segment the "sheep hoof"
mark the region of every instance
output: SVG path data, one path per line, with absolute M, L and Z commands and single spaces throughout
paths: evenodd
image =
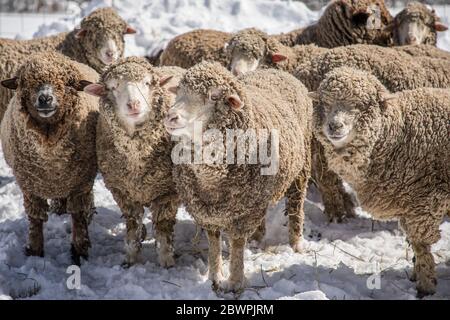
M 175 260 L 172 254 L 165 253 L 167 254 L 160 254 L 159 257 L 159 263 L 161 267 L 168 268 L 173 267 L 175 264 Z
M 300 241 L 296 241 L 298 242 L 292 243 L 290 245 L 292 249 L 295 253 L 304 253 L 304 249 Z
M 233 293 L 239 293 L 243 291 L 245 287 L 245 280 L 238 281 L 224 280 L 219 283 L 217 287 L 218 287 L 218 291 L 220 291 L 226 293 L 232 292 Z
M 71 248 L 71 259 L 73 264 L 79 266 L 81 265 L 81 258 L 85 259 L 83 260 L 88 260 L 88 254 L 86 253 L 82 253 L 78 252 L 78 251 L 72 243 Z
M 417 298 L 421 299 L 427 296 L 432 295 L 436 292 L 436 286 L 437 282 L 436 279 L 428 279 L 426 284 L 422 283 L 419 282 L 417 285 Z
M 128 261 L 124 261 L 121 263 L 121 267 L 124 269 L 128 269 L 135 264 L 133 263 Z
M 27 256 L 33 256 L 44 257 L 44 252 L 42 248 L 36 249 L 32 249 L 28 244 L 24 249 L 24 254 Z

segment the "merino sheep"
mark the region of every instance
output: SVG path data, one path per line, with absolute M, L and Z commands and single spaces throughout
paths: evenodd
M 405 8 L 396 15 L 392 23 L 394 45 L 400 45 L 398 46 L 409 45 L 427 44 L 429 45 L 436 46 L 437 38 L 437 32 L 441 32 L 445 31 L 449 28 L 441 22 L 439 17 L 436 15 L 435 11 L 424 4 L 419 2 L 412 2 L 407 4 Z
M 327 75 L 320 85 L 317 91 L 310 94 L 319 103 L 314 113 L 316 135 L 324 147 L 326 157 L 331 168 L 343 177 L 357 192 L 361 206 L 379 220 L 398 219 L 414 251 L 414 278 L 417 282 L 418 297 L 435 293 L 436 282 L 435 265 L 430 249 L 431 245 L 439 240 L 440 236 L 439 226 L 444 216 L 450 209 L 450 90 L 423 88 L 391 94 L 376 77 L 363 71 L 342 67 L 334 70 Z
M 398 91 L 423 87 L 450 88 L 450 60 L 425 57 L 414 57 L 404 52 L 390 48 L 366 45 L 353 45 L 339 48 L 330 49 L 322 54 L 318 54 L 309 61 L 299 66 L 295 74 L 296 77 L 303 82 L 310 91 L 316 90 L 323 79 L 328 72 L 338 67 L 345 66 L 356 68 L 372 73 L 391 91 Z
M 402 51 L 412 56 L 421 56 L 440 59 L 445 59 L 450 60 L 450 52 L 436 47 L 431 45 L 422 44 L 418 45 L 406 45 L 394 47 L 392 47 L 398 51 Z
M 390 38 L 390 34 L 387 28 L 391 23 L 392 17 L 385 5 L 384 0 L 335 0 L 329 4 L 317 22 L 305 28 L 295 30 L 288 33 L 275 36 L 281 43 L 288 46 L 292 46 L 300 44 L 315 44 L 321 47 L 330 48 L 360 43 L 381 45 L 385 46 L 389 44 Z
M 289 74 L 276 70 L 259 70 L 238 79 L 218 63 L 203 62 L 187 70 L 179 85 L 176 102 L 165 119 L 166 128 L 174 136 L 181 137 L 180 144 L 189 155 L 193 154 L 194 160 L 176 161 L 174 168 L 174 176 L 179 194 L 188 211 L 199 225 L 207 230 L 209 245 L 209 277 L 214 287 L 229 291 L 237 291 L 244 287 L 244 247 L 248 238 L 262 223 L 268 206 L 286 195 L 290 243 L 294 250 L 299 251 L 303 225 L 303 204 L 310 172 L 310 152 L 312 104 L 303 85 Z M 230 278 L 222 282 L 221 231 L 226 232 L 230 239 Z M 224 136 L 227 143 L 227 158 L 224 162 Z M 242 144 L 246 150 L 246 154 L 238 153 Z M 269 153 L 271 158 L 262 160 L 261 156 Z M 244 139 L 253 133 L 254 140 Z M 265 151 L 264 145 L 271 149 Z M 202 161 L 195 161 L 199 156 Z M 203 145 L 203 153 L 199 147 Z
M 279 35 L 270 35 L 275 39 L 288 46 L 293 46 L 297 44 L 316 44 L 317 46 L 329 48 L 358 43 L 387 45 L 390 38 L 390 31 L 384 31 L 393 19 L 386 8 L 383 0 L 361 0 L 357 1 L 343 0 L 334 0 L 327 8 L 318 22 L 306 28 Z M 204 60 L 220 62 L 223 66 L 227 66 L 227 60 L 224 47 L 233 34 L 214 30 L 205 30 L 199 29 L 179 35 L 170 41 L 160 58 L 160 65 L 177 66 L 184 68 L 189 68 Z M 151 58 L 152 62 L 156 58 Z
M 162 121 L 167 111 L 174 101 L 174 95 L 162 86 L 176 86 L 185 70 L 177 67 L 154 68 L 143 58 L 131 57 L 119 61 L 108 68 L 101 78 L 100 83 L 86 86 L 85 92 L 101 97 L 100 114 L 97 129 L 97 154 L 99 170 L 102 174 L 105 184 L 110 191 L 126 219 L 127 232 L 126 239 L 127 258 L 124 265 L 135 264 L 141 245 L 141 241 L 146 233 L 142 222 L 144 215 L 144 207 L 149 207 L 152 213 L 159 247 L 159 263 L 166 268 L 174 264 L 173 249 L 173 229 L 179 203 L 172 177 L 171 151 L 173 146 L 169 135 L 166 131 Z
M 160 56 L 160 66 L 176 66 L 187 69 L 202 61 L 216 61 L 226 65 L 227 61 L 224 46 L 232 36 L 228 33 L 215 30 L 203 29 L 198 29 L 180 35 L 172 39 Z
M 132 28 L 111 8 L 102 8 L 94 11 L 81 21 L 80 28 L 67 33 L 63 33 L 53 36 L 29 40 L 22 40 L 0 39 L 0 79 L 7 79 L 13 77 L 15 73 L 23 62 L 24 63 L 31 54 L 46 51 L 57 51 L 77 61 L 88 65 L 100 73 L 103 71 L 106 66 L 123 56 L 124 50 L 124 34 L 129 34 L 137 32 Z M 9 91 L 4 88 L 0 88 L 0 120 L 1 120 L 12 95 Z
M 96 81 L 98 77 L 95 71 L 60 54 L 53 52 L 34 54 L 17 72 L 16 77 L 2 81 L 2 85 L 15 91 L 1 124 L 1 140 L 6 161 L 13 170 L 16 180 L 23 193 L 25 210 L 30 223 L 28 244 L 26 254 L 40 256 L 44 255 L 43 224 L 47 219 L 48 204 L 45 199 L 60 198 L 67 198 L 67 209 L 72 217 L 72 256 L 75 263 L 80 264 L 80 257 L 87 258 L 90 243 L 88 233 L 88 223 L 90 219 L 93 200 L 92 189 L 97 170 L 95 146 L 96 125 L 98 113 L 98 100 L 79 92 L 90 81 Z
M 251 28 L 242 30 L 234 35 L 230 40 L 227 46 L 227 53 L 230 62 L 229 67 L 233 74 L 240 75 L 261 68 L 267 67 L 279 69 L 293 73 L 300 64 L 310 60 L 315 56 L 328 50 L 314 45 L 299 45 L 292 47 L 285 46 L 265 33 L 256 29 Z M 324 207 L 324 211 L 330 220 L 342 221 L 343 217 L 353 217 L 355 214 L 354 210 L 355 204 L 350 195 L 346 192 L 341 179 L 333 172 L 328 170 L 326 162 L 322 153 L 320 144 L 313 138 L 312 147 L 313 152 L 312 171 L 312 177 L 322 196 Z

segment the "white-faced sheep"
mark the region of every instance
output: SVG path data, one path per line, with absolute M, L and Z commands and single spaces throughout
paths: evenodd
M 97 170 L 95 146 L 96 125 L 98 114 L 98 99 L 79 92 L 90 81 L 97 81 L 98 76 L 96 72 L 85 65 L 75 62 L 60 54 L 51 52 L 33 55 L 17 72 L 16 77 L 2 81 L 2 85 L 15 91 L 1 124 L 1 140 L 6 161 L 13 170 L 16 180 L 23 193 L 25 210 L 29 220 L 29 236 L 26 254 L 42 256 L 44 252 L 43 224 L 47 219 L 48 206 L 46 200 L 54 198 L 67 198 L 67 209 L 72 217 L 72 255 L 74 262 L 79 264 L 80 257 L 87 257 L 90 244 L 88 234 L 88 223 L 90 219 L 93 200 L 92 189 Z
M 343 67 L 331 71 L 319 86 L 318 91 L 310 94 L 319 103 L 315 109 L 315 132 L 324 147 L 326 157 L 331 168 L 343 177 L 357 192 L 361 206 L 375 218 L 382 220 L 397 219 L 413 249 L 415 256 L 413 277 L 417 282 L 418 297 L 435 293 L 436 282 L 435 265 L 430 249 L 431 245 L 439 240 L 440 236 L 439 226 L 444 216 L 450 209 L 450 90 L 423 88 L 391 94 L 376 77 L 363 71 Z
M 174 177 L 180 197 L 195 221 L 207 231 L 209 243 L 209 277 L 215 287 L 235 291 L 244 287 L 244 248 L 247 239 L 261 225 L 269 205 L 286 195 L 290 243 L 294 250 L 298 250 L 303 227 L 303 205 L 310 168 L 310 152 L 312 104 L 303 85 L 289 74 L 276 70 L 258 70 L 239 80 L 218 63 L 203 62 L 189 69 L 180 82 L 176 102 L 167 115 L 165 122 L 166 128 L 172 135 L 182 137 L 181 144 L 196 157 L 200 153 L 201 161 L 180 163 L 174 166 Z M 230 275 L 228 281 L 222 281 L 221 231 L 226 232 L 230 239 Z M 241 144 L 248 147 L 242 156 L 238 151 Z M 227 160 L 223 159 L 225 143 L 227 147 Z M 244 139 L 253 132 L 255 139 Z M 198 145 L 203 145 L 205 152 L 199 151 Z M 269 159 L 260 158 L 263 153 Z M 265 150 L 264 145 L 271 150 Z
M 435 46 L 437 41 L 437 32 L 441 32 L 445 31 L 449 28 L 441 22 L 439 17 L 436 15 L 435 11 L 424 4 L 419 2 L 412 2 L 407 4 L 405 8 L 396 15 L 392 24 L 394 45 L 404 46 L 405 45 L 411 45 L 426 44 Z
M 304 83 L 309 90 L 316 90 L 320 83 L 328 72 L 338 67 L 345 66 L 351 67 L 369 72 L 376 76 L 389 90 L 394 91 L 424 87 L 446 88 L 450 88 L 450 60 L 425 57 L 414 57 L 404 52 L 391 48 L 386 48 L 377 46 L 363 45 L 354 45 L 343 47 L 330 49 L 323 53 L 318 54 L 309 61 L 300 65 L 294 75 Z
M 261 68 L 274 68 L 293 73 L 300 64 L 310 60 L 315 56 L 328 50 L 314 45 L 299 45 L 292 47 L 285 46 L 265 33 L 256 29 L 244 29 L 234 35 L 230 40 L 227 46 L 227 55 L 230 61 L 229 66 L 230 70 L 236 75 L 240 75 Z M 328 170 L 326 162 L 321 152 L 321 145 L 313 138 L 312 147 L 313 152 L 312 171 L 312 177 L 321 194 L 324 205 L 324 211 L 330 220 L 335 220 L 340 221 L 345 217 L 353 217 L 355 214 L 354 210 L 355 204 L 350 195 L 346 192 L 341 179 L 333 172 Z
M 29 40 L 20 40 L 0 39 L 0 79 L 6 79 L 11 78 L 18 69 L 27 59 L 31 54 L 46 51 L 57 51 L 77 61 L 88 65 L 101 74 L 105 67 L 123 56 L 124 50 L 124 35 L 137 32 L 132 28 L 111 8 L 101 8 L 93 12 L 81 21 L 80 28 L 67 33 L 63 33 L 53 36 Z M 12 95 L 4 88 L 0 88 L 0 119 L 2 118 L 10 99 Z
M 392 17 L 385 5 L 384 0 L 334 0 L 329 4 L 318 21 L 310 26 L 274 37 L 287 46 L 292 46 L 300 44 L 315 44 L 321 47 L 331 48 L 340 46 L 363 43 L 381 45 L 385 46 L 389 44 L 390 38 L 390 34 L 386 28 L 391 24 Z
M 130 265 L 136 262 L 142 239 L 146 233 L 143 223 L 144 207 L 150 208 L 159 246 L 159 261 L 162 266 L 168 267 L 174 265 L 173 248 L 173 230 L 179 203 L 172 177 L 171 151 L 173 146 L 169 135 L 165 129 L 162 121 L 166 113 L 174 101 L 174 95 L 162 86 L 175 87 L 185 70 L 177 67 L 153 67 L 143 58 L 131 57 L 119 61 L 108 68 L 102 76 L 100 83 L 88 85 L 85 89 L 86 92 L 101 97 L 100 114 L 97 129 L 97 155 L 99 169 L 107 186 L 125 217 L 127 229 L 126 240 L 127 258 L 124 265 Z

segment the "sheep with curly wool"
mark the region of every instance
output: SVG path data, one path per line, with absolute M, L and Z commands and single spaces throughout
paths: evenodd
M 173 231 L 179 202 L 172 176 L 171 152 L 173 145 L 170 138 L 164 127 L 162 120 L 174 100 L 174 95 L 165 88 L 175 87 L 184 72 L 180 67 L 152 67 L 144 58 L 130 57 L 111 65 L 102 76 L 100 83 L 88 85 L 84 90 L 88 93 L 101 97 L 100 114 L 97 129 L 97 151 L 98 165 L 106 186 L 111 192 L 126 220 L 126 246 L 127 256 L 124 264 L 128 266 L 136 262 L 146 230 L 143 224 L 144 208 L 148 207 L 151 212 L 159 250 L 159 263 L 165 267 L 174 266 L 173 245 Z
M 47 52 L 34 55 L 18 70 L 15 77 L 1 82 L 3 86 L 15 91 L 1 124 L 1 141 L 6 162 L 12 169 L 17 182 L 23 193 L 25 211 L 29 220 L 29 236 L 26 254 L 31 255 L 44 256 L 44 246 L 43 224 L 47 219 L 47 199 L 60 198 L 67 198 L 67 209 L 72 217 L 72 255 L 75 263 L 80 264 L 80 257 L 87 258 L 89 245 L 88 226 L 92 212 L 93 198 L 92 189 L 97 171 L 97 165 L 95 147 L 96 126 L 98 114 L 98 99 L 88 96 L 81 91 L 89 81 L 96 81 L 98 77 L 97 73 L 87 66 L 73 61 L 62 55 L 54 52 Z
M 31 54 L 46 51 L 57 51 L 81 63 L 88 65 L 100 73 L 104 70 L 106 66 L 123 56 L 124 50 L 124 35 L 136 32 L 111 8 L 102 8 L 94 11 L 82 20 L 79 28 L 67 33 L 61 33 L 53 36 L 29 40 L 22 40 L 0 39 L 0 80 L 11 78 L 19 68 L 27 59 Z M 3 116 L 12 94 L 4 88 L 0 88 L 0 121 Z
M 450 88 L 450 60 L 425 57 L 427 56 L 414 57 L 404 52 L 391 48 L 367 45 L 354 45 L 343 47 L 330 49 L 323 53 L 316 55 L 310 60 L 300 65 L 294 75 L 305 84 L 310 91 L 316 90 L 327 73 L 338 67 L 346 66 L 362 70 L 371 73 L 379 79 L 388 90 L 395 91 L 424 87 L 446 88 Z
M 425 88 L 404 91 L 393 94 L 375 77 L 363 71 L 342 67 L 328 73 L 316 92 L 310 94 L 318 103 L 314 111 L 315 133 L 323 146 L 329 166 L 346 180 L 357 193 L 361 206 L 376 219 L 383 220 L 397 219 L 415 253 L 413 278 L 417 281 L 418 297 L 435 293 L 436 283 L 435 264 L 429 247 L 440 239 L 439 225 L 450 208 L 450 90 Z
M 429 45 L 436 46 L 437 38 L 437 32 L 442 32 L 448 30 L 448 27 L 442 23 L 440 19 L 436 14 L 434 10 L 430 8 L 425 4 L 418 2 L 411 2 L 406 5 L 406 7 L 396 15 L 392 23 L 393 35 L 393 43 L 398 46 L 409 45 L 427 44 Z
M 289 74 L 276 70 L 259 70 L 238 79 L 218 63 L 202 62 L 187 71 L 179 85 L 176 102 L 165 119 L 166 128 L 173 136 L 180 137 L 180 145 L 187 155 L 194 155 L 194 163 L 183 157 L 184 162 L 178 161 L 174 167 L 174 178 L 180 196 L 188 211 L 199 225 L 207 230 L 209 245 L 209 277 L 215 288 L 236 291 L 244 288 L 244 247 L 248 238 L 261 225 L 270 204 L 276 202 L 286 195 L 290 243 L 294 250 L 299 250 L 303 226 L 303 204 L 310 172 L 310 153 L 312 104 L 303 85 Z M 222 281 L 221 232 L 226 232 L 230 239 L 230 275 L 228 281 Z M 226 136 L 227 156 L 224 162 L 224 140 Z M 246 153 L 238 153 L 243 145 Z M 271 157 L 266 159 L 269 152 Z

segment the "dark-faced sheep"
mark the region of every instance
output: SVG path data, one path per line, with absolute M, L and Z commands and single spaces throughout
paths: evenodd
M 378 79 L 366 72 L 344 67 L 335 69 L 327 75 L 320 85 L 317 92 L 310 94 L 318 103 L 315 113 L 315 133 L 322 144 L 330 167 L 345 179 L 357 193 L 361 206 L 375 218 L 382 220 L 397 219 L 415 253 L 413 279 L 417 281 L 418 297 L 435 293 L 436 283 L 435 263 L 429 247 L 440 239 L 439 227 L 445 214 L 450 210 L 450 90 L 423 88 L 391 94 Z
M 75 263 L 80 263 L 80 257 L 87 257 L 90 244 L 88 233 L 88 223 L 90 219 L 93 200 L 92 188 L 97 171 L 95 144 L 96 127 L 98 112 L 98 99 L 88 96 L 82 92 L 84 86 L 91 81 L 96 81 L 98 77 L 95 71 L 86 66 L 73 61 L 57 53 L 48 52 L 32 56 L 17 72 L 16 77 L 2 81 L 2 85 L 15 91 L 1 124 L 1 140 L 6 161 L 12 169 L 17 182 L 23 193 L 25 211 L 29 220 L 29 236 L 26 254 L 42 256 L 44 252 L 43 224 L 47 219 L 47 199 L 60 198 L 67 198 L 67 209 L 72 217 L 72 254 Z
M 209 245 L 209 277 L 215 287 L 236 292 L 244 287 L 244 247 L 248 238 L 261 225 L 270 204 L 279 200 L 286 195 L 289 224 L 290 243 L 294 250 L 299 250 L 303 226 L 303 206 L 310 169 L 310 153 L 311 129 L 309 116 L 312 112 L 312 104 L 303 85 L 289 74 L 276 70 L 260 70 L 239 79 L 217 63 L 203 62 L 189 69 L 181 80 L 176 101 L 165 120 L 166 129 L 174 136 L 181 137 L 180 144 L 185 147 L 189 155 L 193 154 L 194 161 L 176 162 L 174 176 L 179 194 L 188 211 L 199 225 L 207 230 Z M 230 239 L 230 275 L 228 281 L 222 281 L 221 231 L 227 233 Z M 239 140 L 249 147 L 239 157 Z M 245 140 L 251 132 L 257 140 Z M 223 148 L 225 143 L 228 147 L 226 162 Z M 268 163 L 262 154 L 269 154 Z M 209 151 L 201 152 L 199 145 Z M 195 161 L 198 155 L 201 161 Z M 265 150 L 264 145 L 271 150 Z

